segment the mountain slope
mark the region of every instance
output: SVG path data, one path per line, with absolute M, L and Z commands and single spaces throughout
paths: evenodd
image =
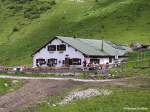
M 95 38 L 99 39 L 102 37 L 109 40 L 116 42 L 123 43 L 130 43 L 134 41 L 137 41 L 145 43 L 150 43 L 150 30 L 149 32 L 150 26 L 150 4 L 149 0 L 88 0 L 55 0 L 56 4 L 47 3 L 48 0 L 27 0 L 27 2 L 23 3 L 23 9 L 20 11 L 12 12 L 10 12 L 11 9 L 8 10 L 6 6 L 10 4 L 14 1 L 25 1 L 23 0 L 0 0 L 0 22 L 1 20 L 0 29 L 0 64 L 12 65 L 25 64 L 29 65 L 32 63 L 31 56 L 34 50 L 38 49 L 41 45 L 47 41 L 52 37 L 57 35 L 70 36 L 76 35 L 82 38 Z M 25 18 L 25 15 L 21 11 L 24 11 L 29 4 L 33 4 L 33 7 L 37 6 L 35 10 L 29 17 L 30 18 Z M 41 12 L 39 11 L 39 7 L 44 7 L 45 10 Z M 1 1 L 7 1 L 5 4 Z M 32 15 L 36 15 L 35 18 L 31 16 Z M 37 14 L 38 10 L 40 13 Z M 43 4 L 42 6 L 38 4 Z

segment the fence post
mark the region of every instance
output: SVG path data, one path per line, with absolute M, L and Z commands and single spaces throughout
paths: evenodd
M 123 68 L 124 63 L 122 63 L 121 66 L 121 71 L 122 73 L 124 69 Z

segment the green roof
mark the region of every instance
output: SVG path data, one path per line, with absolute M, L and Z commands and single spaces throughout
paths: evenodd
M 61 40 L 78 50 L 86 55 L 91 56 L 116 56 L 114 55 L 122 56 L 126 54 L 126 53 L 131 51 L 131 49 L 126 45 L 119 45 L 113 44 L 113 43 L 109 41 L 105 41 L 93 39 L 86 39 L 78 38 L 68 37 L 56 36 L 57 38 Z M 102 46 L 103 46 L 103 50 L 102 51 Z M 103 45 L 102 44 L 103 42 Z

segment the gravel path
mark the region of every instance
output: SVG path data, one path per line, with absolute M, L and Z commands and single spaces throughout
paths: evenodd
M 18 79 L 29 80 L 33 79 L 31 80 L 49 80 L 47 79 L 52 80 L 58 80 L 59 81 L 70 80 L 78 82 L 105 82 L 114 81 L 117 79 L 112 79 L 98 80 L 92 80 L 82 79 L 68 78 L 60 78 L 46 77 L 33 77 L 19 76 L 4 76 L 6 75 L 2 76 L 1 74 L 0 78 L 3 79 Z

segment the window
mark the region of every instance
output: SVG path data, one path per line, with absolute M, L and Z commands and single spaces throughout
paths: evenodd
M 63 60 L 62 63 L 65 64 L 65 60 Z
M 57 50 L 60 51 L 65 51 L 66 49 L 66 45 L 62 44 L 61 45 L 57 45 Z
M 98 59 L 90 59 L 90 63 L 92 63 L 99 64 L 100 60 Z
M 47 65 L 51 67 L 52 66 L 58 65 L 57 64 L 57 59 L 51 58 L 52 59 L 48 59 Z
M 109 58 L 109 63 L 112 63 L 112 58 Z
M 81 65 L 81 59 L 77 58 L 73 58 L 72 61 L 72 65 Z
M 46 63 L 45 59 L 36 59 L 36 63 L 38 67 L 39 66 L 45 64 L 46 64 Z
M 48 51 L 56 51 L 56 45 L 49 45 L 48 47 Z

